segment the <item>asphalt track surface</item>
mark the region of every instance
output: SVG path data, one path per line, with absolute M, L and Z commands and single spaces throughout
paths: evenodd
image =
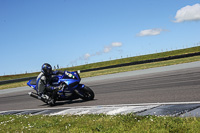
M 166 66 L 159 71 L 155 71 L 161 68 L 148 69 L 152 72 L 147 72 L 143 73 L 144 70 L 140 70 L 138 74 L 129 74 L 129 72 L 120 74 L 115 74 L 107 75 L 111 78 L 102 78 L 107 76 L 100 76 L 101 78 L 95 77 L 99 80 L 91 80 L 92 78 L 83 79 L 82 83 L 83 83 L 90 87 L 95 93 L 95 100 L 85 102 L 79 99 L 71 102 L 67 101 L 61 102 L 57 102 L 57 105 L 53 107 L 66 107 L 85 106 L 102 105 L 125 104 L 155 103 L 174 102 L 189 102 L 200 101 L 200 67 L 195 66 L 191 67 L 181 67 L 189 64 L 184 64 L 181 66 L 174 66 L 178 69 L 170 69 L 166 70 Z M 6 93 L 0 93 L 0 111 L 13 110 L 31 109 L 42 108 L 50 108 L 49 106 L 40 101 L 29 96 L 27 93 L 31 91 L 29 87 L 23 87 L 26 89 L 23 91 L 12 92 Z

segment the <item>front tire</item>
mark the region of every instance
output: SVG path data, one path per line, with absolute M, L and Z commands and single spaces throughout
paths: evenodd
M 85 86 L 85 87 L 81 89 L 81 94 L 82 92 L 83 97 L 81 97 L 82 99 L 86 101 L 93 100 L 95 95 L 94 94 L 94 93 L 89 87 Z

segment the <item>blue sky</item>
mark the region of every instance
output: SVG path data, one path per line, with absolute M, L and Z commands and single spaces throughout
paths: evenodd
M 123 57 L 140 55 L 187 47 L 191 47 L 196 45 L 200 45 L 200 4 L 199 0 L 153 0 L 149 1 L 145 0 L 63 0 L 0 0 L 0 58 L 1 62 L 0 69 L 0 75 L 6 75 L 39 71 L 43 63 L 47 62 L 54 66 L 58 64 L 63 67 L 69 67 L 73 65 L 78 65 L 116 59 Z

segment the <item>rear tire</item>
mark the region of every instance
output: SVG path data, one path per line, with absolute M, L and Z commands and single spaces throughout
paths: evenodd
M 93 100 L 95 95 L 94 96 L 94 92 L 88 87 L 86 86 L 79 91 L 81 91 L 83 96 L 82 99 L 86 101 Z

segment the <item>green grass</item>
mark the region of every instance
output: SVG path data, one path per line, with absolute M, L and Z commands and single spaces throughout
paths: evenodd
M 185 54 L 191 53 L 200 52 L 200 46 L 196 47 L 195 47 L 183 49 L 171 51 L 159 53 L 153 54 L 144 55 L 133 57 L 126 58 L 113 60 L 109 61 L 95 63 L 73 67 L 67 68 L 70 70 L 83 70 L 92 68 L 96 68 L 108 66 L 114 65 L 118 64 L 127 63 L 133 62 L 146 60 L 153 59 L 161 58 L 166 57 Z M 66 70 L 66 68 L 62 69 L 65 70 Z
M 28 77 L 33 77 L 38 75 L 39 73 L 40 72 L 37 72 L 33 73 L 22 74 L 10 75 L 0 76 L 0 81 L 8 80 L 15 79 L 23 78 Z
M 187 63 L 191 62 L 200 61 L 200 56 L 194 56 L 196 57 L 191 57 L 179 59 L 177 59 L 166 61 L 157 62 L 144 64 L 134 65 L 122 67 L 107 69 L 95 71 L 81 73 L 81 77 L 83 78 L 84 77 L 90 77 L 102 75 L 117 73 L 122 72 L 132 71 L 144 69 L 159 67 L 164 66 L 174 65 L 178 64 Z
M 76 133 L 83 132 L 87 133 L 98 132 L 110 132 L 114 133 L 129 132 L 157 132 L 155 133 L 162 132 L 200 132 L 200 118 L 191 117 L 183 118 L 178 117 L 158 116 L 137 116 L 132 114 L 122 115 L 118 115 L 114 116 L 99 114 L 101 115 L 82 115 L 78 116 L 74 115 L 54 116 L 37 115 L 33 116 L 29 115 L 0 115 L 0 133 L 9 132 L 33 132 L 33 133 L 37 132 L 41 133 L 50 132 L 54 133 L 61 132 L 71 132 Z
M 28 81 L 23 81 L 21 82 L 12 83 L 1 85 L 0 86 L 0 90 L 3 89 L 13 88 L 26 86 Z
M 200 52 L 200 46 L 195 47 L 183 49 L 170 51 L 166 52 L 158 53 L 154 54 L 144 55 L 133 57 L 126 58 L 113 60 L 112 61 L 108 61 L 95 63 L 84 65 L 72 67 L 60 69 L 63 70 L 74 71 L 79 70 L 83 70 L 92 68 L 96 68 L 108 66 L 113 65 L 125 63 L 129 63 L 132 62 L 145 60 L 166 57 L 177 55 L 192 53 L 196 52 Z M 32 73 L 22 74 L 12 75 L 0 76 L 0 81 L 14 79 L 37 76 L 40 73 L 38 72 L 34 73 Z

